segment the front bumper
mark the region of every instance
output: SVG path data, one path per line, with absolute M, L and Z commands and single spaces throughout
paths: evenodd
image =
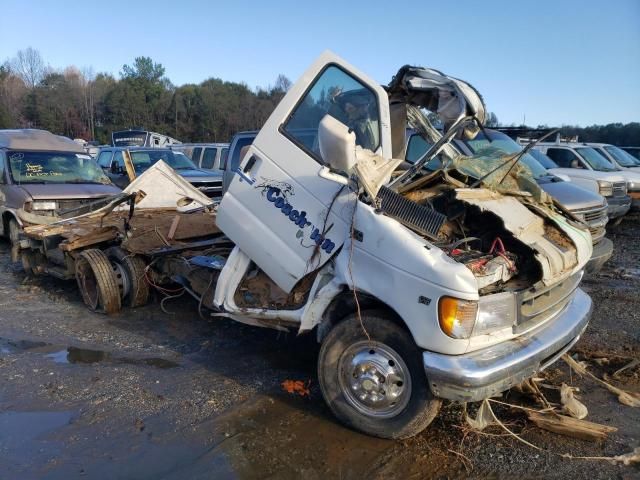
M 606 262 L 613 254 L 613 242 L 606 237 L 601 239 L 598 243 L 593 246 L 593 252 L 591 257 L 585 268 L 586 273 L 595 273 L 599 271 Z
M 607 211 L 609 219 L 614 219 L 621 216 L 625 215 L 629 210 L 631 206 L 632 200 L 630 196 L 626 195 L 621 197 L 606 197 L 608 205 Z
M 464 402 L 480 401 L 504 391 L 532 376 L 554 362 L 575 344 L 586 327 L 591 316 L 592 304 L 590 297 L 578 287 L 572 299 L 560 313 L 540 327 L 509 341 L 463 355 L 448 355 L 430 352 L 423 352 L 423 361 L 426 375 L 433 393 L 437 397 Z

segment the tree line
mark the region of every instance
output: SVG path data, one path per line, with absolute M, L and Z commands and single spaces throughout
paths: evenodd
M 118 79 L 109 73 L 94 73 L 92 68 L 79 69 L 73 66 L 60 70 L 53 69 L 46 64 L 37 50 L 30 47 L 18 52 L 0 66 L 0 128 L 40 128 L 70 137 L 109 143 L 111 132 L 136 126 L 172 136 L 184 142 L 226 142 L 238 131 L 260 128 L 291 85 L 289 79 L 282 74 L 277 77 L 273 86 L 252 89 L 245 83 L 230 82 L 213 77 L 198 84 L 173 85 L 167 77 L 163 66 L 144 56 L 135 58 L 131 65 L 124 65 Z M 584 127 L 563 126 L 560 133 L 564 136 L 578 136 L 581 141 L 610 143 L 618 145 L 640 145 L 640 122 L 616 123 Z M 486 126 L 501 126 L 495 113 L 489 113 Z
M 108 73 L 95 74 L 91 68 L 79 69 L 73 66 L 58 71 L 47 66 L 37 50 L 28 47 L 0 65 L 0 128 L 39 128 L 70 137 L 96 141 L 100 143 L 110 143 L 111 132 L 136 126 L 169 135 L 183 141 L 214 142 L 228 141 L 236 131 L 260 128 L 292 83 L 283 74 L 277 77 L 273 86 L 251 89 L 247 84 L 227 81 L 212 77 L 198 84 L 174 85 L 165 75 L 165 68 L 148 57 L 137 57 L 131 65 L 124 65 L 118 79 Z

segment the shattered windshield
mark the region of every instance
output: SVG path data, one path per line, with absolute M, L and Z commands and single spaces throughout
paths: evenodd
M 482 131 L 473 139 L 465 142 L 470 149 L 474 154 L 474 158 L 483 159 L 492 159 L 496 157 L 501 157 L 505 154 L 516 154 L 524 148 L 502 132 L 488 131 L 489 140 Z M 531 176 L 537 179 L 550 175 L 545 168 L 532 156 L 528 152 L 521 157 L 519 162 L 529 170 Z M 510 164 L 504 168 L 509 169 Z M 506 169 L 502 174 L 506 173 Z
M 143 151 L 132 151 L 130 152 L 136 173 L 141 173 L 145 171 L 158 161 L 162 160 L 175 170 L 197 169 L 197 167 L 187 156 L 180 152 L 174 152 L 170 150 L 145 150 Z
M 582 148 L 577 148 L 575 149 L 578 153 L 589 165 L 593 170 L 600 171 L 616 171 L 616 169 L 610 161 L 600 154 L 594 149 L 589 147 L 584 147 Z
M 10 172 L 14 182 L 20 184 L 45 184 L 54 183 L 111 184 L 109 179 L 95 161 L 88 155 L 68 152 L 18 151 L 10 151 L 8 155 L 10 167 Z
M 615 146 L 604 146 L 603 148 L 615 159 L 618 164 L 624 167 L 636 167 L 640 166 L 640 161 L 628 153 L 621 149 Z

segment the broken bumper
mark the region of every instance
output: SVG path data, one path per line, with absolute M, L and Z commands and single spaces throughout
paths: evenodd
M 437 397 L 464 402 L 479 401 L 504 391 L 530 377 L 536 372 L 545 368 L 555 361 L 575 344 L 586 327 L 591 316 L 592 304 L 590 297 L 578 287 L 570 303 L 552 320 L 548 321 L 539 328 L 506 342 L 501 343 L 485 349 L 458 356 L 441 354 L 430 352 L 423 352 L 423 361 L 426 375 L 433 393 Z
M 613 255 L 613 242 L 607 238 L 602 238 L 598 243 L 593 246 L 593 253 L 591 258 L 585 268 L 586 273 L 595 273 L 599 271 L 607 260 Z
M 607 197 L 608 206 L 607 211 L 609 219 L 614 219 L 621 216 L 625 215 L 629 210 L 631 206 L 632 201 L 630 196 L 626 195 L 621 197 Z

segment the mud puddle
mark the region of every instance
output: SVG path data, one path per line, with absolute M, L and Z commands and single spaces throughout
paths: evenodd
M 114 355 L 107 351 L 87 349 L 70 346 L 68 347 L 43 342 L 24 340 L 11 340 L 0 338 L 0 354 L 15 354 L 23 352 L 37 353 L 42 355 L 55 363 L 66 364 L 86 364 L 105 363 L 149 366 L 162 369 L 167 369 L 179 367 L 179 363 L 167 359 L 159 358 L 132 358 Z
M 392 476 L 400 478 L 408 478 L 418 474 L 420 478 L 440 478 L 465 472 L 457 461 L 442 465 L 441 458 L 432 454 L 418 455 L 414 452 L 408 457 L 402 442 L 373 438 L 348 429 L 337 423 L 331 413 L 322 403 L 295 396 L 275 395 L 271 397 L 262 396 L 238 406 L 211 421 L 212 445 L 208 452 L 199 459 L 199 463 L 205 463 L 212 478 L 225 478 L 231 476 L 238 478 L 339 478 L 343 479 Z
M 60 453 L 64 447 L 63 442 L 55 439 L 55 432 L 70 424 L 74 412 L 65 411 L 59 412 L 35 411 L 7 411 L 0 414 L 0 457 L 5 466 L 4 474 L 8 474 L 7 478 L 11 478 L 11 473 L 20 474 L 38 461 L 44 461 Z

